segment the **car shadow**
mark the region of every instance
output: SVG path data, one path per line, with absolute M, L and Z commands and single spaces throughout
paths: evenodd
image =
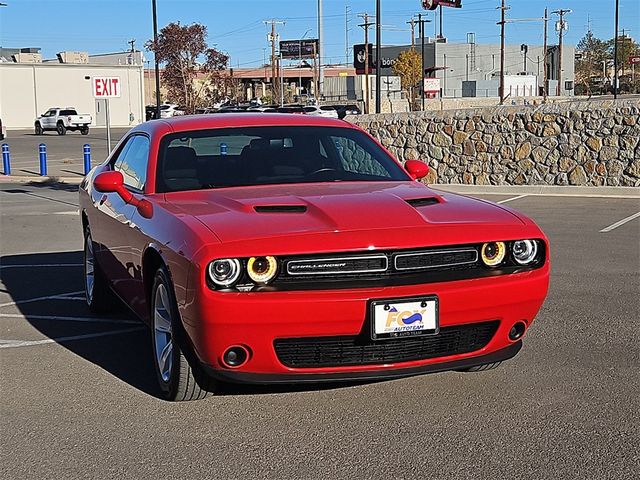
M 76 355 L 94 364 L 129 385 L 149 395 L 160 397 L 154 370 L 151 334 L 149 328 L 140 321 L 123 305 L 118 303 L 111 314 L 98 316 L 90 312 L 84 300 L 83 255 L 81 251 L 9 255 L 0 257 L 0 277 L 13 304 L 6 308 L 17 308 L 26 321 L 39 332 Z M 283 393 L 335 389 L 373 382 L 363 382 L 302 384 L 252 385 L 230 384 L 219 384 L 218 395 L 237 395 Z M 37 272 L 38 282 L 33 282 L 34 272 Z

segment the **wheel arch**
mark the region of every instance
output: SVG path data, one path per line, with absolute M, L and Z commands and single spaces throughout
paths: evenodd
M 169 275 L 169 279 L 172 280 L 171 276 L 171 272 L 165 259 L 156 245 L 151 244 L 143 251 L 142 266 L 142 276 L 145 298 L 147 305 L 151 305 L 151 291 L 153 287 L 155 273 L 159 268 L 164 266 Z

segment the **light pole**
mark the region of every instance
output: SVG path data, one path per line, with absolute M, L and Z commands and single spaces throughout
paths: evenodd
M 160 119 L 160 106 L 161 102 L 160 97 L 160 77 L 159 70 L 158 53 L 154 49 L 155 74 L 156 86 L 155 90 L 156 98 L 156 118 Z M 154 30 L 154 46 L 156 50 L 158 48 L 157 15 L 156 0 L 152 0 L 153 32 Z
M 614 99 L 617 99 L 618 83 L 618 31 L 619 9 L 619 0 L 616 0 L 615 7 L 615 17 L 614 40 L 614 80 L 613 91 Z
M 376 0 L 376 113 L 381 113 L 381 0 Z

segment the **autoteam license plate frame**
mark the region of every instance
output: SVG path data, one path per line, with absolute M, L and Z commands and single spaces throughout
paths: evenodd
M 437 295 L 433 294 L 415 297 L 384 299 L 375 299 L 371 300 L 369 306 L 370 328 L 371 339 L 377 341 L 381 340 L 396 339 L 404 337 L 427 336 L 437 335 L 440 329 L 439 308 L 439 299 Z M 389 307 L 389 310 L 383 307 L 383 311 L 388 312 L 393 307 L 404 306 L 417 303 L 425 302 L 426 306 L 424 308 L 428 309 L 429 304 L 433 304 L 434 309 L 433 316 L 433 328 L 392 332 L 376 332 L 376 306 L 385 305 Z

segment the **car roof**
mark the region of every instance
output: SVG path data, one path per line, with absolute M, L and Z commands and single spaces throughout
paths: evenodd
M 300 114 L 270 113 L 259 113 L 245 112 L 232 115 L 220 114 L 188 115 L 148 121 L 140 125 L 141 129 L 148 131 L 164 130 L 168 127 L 175 132 L 224 128 L 264 126 L 316 126 L 354 128 L 350 123 L 332 118 L 298 115 Z

